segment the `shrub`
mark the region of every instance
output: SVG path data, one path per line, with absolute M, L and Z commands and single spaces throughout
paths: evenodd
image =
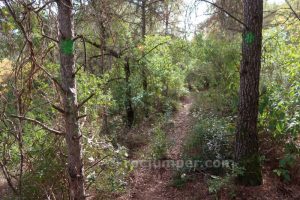
M 116 146 L 113 145 L 109 138 L 102 137 L 94 135 L 89 136 L 84 138 L 84 156 L 86 165 L 87 188 L 101 192 L 107 193 L 112 192 L 122 192 L 126 185 L 126 179 L 129 174 L 133 168 L 128 159 L 127 149 L 122 146 L 117 144 Z
M 181 188 L 182 187 L 188 182 L 190 177 L 184 172 L 182 171 L 177 171 L 173 177 L 172 180 L 172 186 L 177 188 Z
M 166 134 L 160 127 L 156 127 L 153 132 L 153 137 L 151 141 L 151 157 L 154 159 L 158 160 L 165 159 L 167 155 L 167 146 L 168 148 L 167 142 L 167 138 Z
M 225 119 L 221 119 L 214 116 L 209 117 L 211 118 L 201 118 L 195 126 L 195 127 L 191 134 L 187 140 L 184 147 L 184 155 L 185 159 L 190 159 L 200 161 L 203 163 L 208 160 L 224 160 L 233 158 L 233 132 L 229 122 Z
M 226 192 L 229 194 L 229 195 L 232 200 L 235 196 L 235 180 L 238 176 L 243 174 L 244 169 L 237 166 L 233 166 L 232 168 L 228 168 L 229 172 L 224 176 L 223 177 L 211 175 L 209 180 L 208 181 L 208 186 L 209 192 L 215 195 L 216 199 L 219 199 L 220 194 L 221 190 L 227 188 L 225 189 L 230 190 Z

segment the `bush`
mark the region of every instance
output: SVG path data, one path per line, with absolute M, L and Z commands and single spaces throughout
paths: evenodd
M 126 179 L 131 171 L 133 170 L 133 166 L 130 163 L 128 157 L 128 149 L 121 145 L 117 143 L 111 138 L 107 136 L 101 136 L 97 134 L 91 130 L 91 134 L 86 134 L 83 138 L 83 154 L 85 166 L 85 172 L 87 184 L 88 191 L 95 191 L 101 194 L 117 193 L 122 192 L 127 184 Z
M 208 119 L 207 116 L 204 118 L 200 118 L 191 134 L 187 140 L 184 147 L 184 157 L 185 159 L 201 161 L 203 163 L 208 160 L 222 160 L 233 159 L 233 143 L 234 133 L 230 123 L 227 119 L 222 119 L 212 116 Z M 218 173 L 222 171 L 216 170 L 218 171 L 213 171 Z
M 151 157 L 156 160 L 161 160 L 166 158 L 167 154 L 167 149 L 168 145 L 167 142 L 167 138 L 166 134 L 160 127 L 156 127 L 153 132 L 153 136 L 151 142 Z
M 276 175 L 280 177 L 283 181 L 287 182 L 291 181 L 292 177 L 290 176 L 292 175 L 290 171 L 291 171 L 296 164 L 298 159 L 300 156 L 300 147 L 296 146 L 298 145 L 294 143 L 288 143 L 287 145 L 286 143 L 284 156 L 279 162 L 279 168 L 272 171 L 276 174 Z
M 173 177 L 172 180 L 172 186 L 177 188 L 181 188 L 182 187 L 190 180 L 190 178 L 185 172 L 181 171 L 177 171 Z
M 198 116 L 203 115 L 210 115 L 208 116 L 215 115 L 220 117 L 224 116 L 228 116 L 235 115 L 237 111 L 238 98 L 237 93 L 234 95 L 227 95 L 223 93 L 224 92 L 217 89 L 210 89 L 206 91 L 204 91 L 194 96 L 195 101 L 191 109 L 193 114 L 194 115 Z
M 228 168 L 229 172 L 224 176 L 223 177 L 211 175 L 209 180 L 208 181 L 208 186 L 209 192 L 215 195 L 217 200 L 218 198 L 219 200 L 220 193 L 222 189 L 226 189 L 229 190 L 225 193 L 229 194 L 230 198 L 230 199 L 234 199 L 235 195 L 236 195 L 235 190 L 235 179 L 239 176 L 243 174 L 244 169 L 241 168 L 237 166 L 233 166 L 232 168 Z

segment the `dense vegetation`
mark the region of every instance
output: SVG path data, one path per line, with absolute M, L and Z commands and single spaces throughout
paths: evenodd
M 227 0 L 205 1 L 213 14 L 197 27 L 192 39 L 187 39 L 187 34 L 178 21 L 187 11 L 183 1 L 153 0 L 112 0 L 8 1 L 0 1 L 0 169 L 0 190 L 2 181 L 7 189 L 0 192 L 0 198 L 15 199 L 86 199 L 88 194 L 97 199 L 115 199 L 130 189 L 129 176 L 136 169 L 131 160 L 138 159 L 163 160 L 168 159 L 168 149 L 172 145 L 167 134 L 174 125 L 172 119 L 186 98 L 193 100 L 190 111 L 192 128 L 184 140 L 181 159 L 205 162 L 209 160 L 236 160 L 235 164 L 212 169 L 183 167 L 174 171 L 172 186 L 181 188 L 201 172 L 208 176 L 206 180 L 208 191 L 220 199 L 224 190 L 227 198 L 234 198 L 239 195 L 236 189 L 239 185 L 261 185 L 263 178 L 273 176 L 266 172 L 266 168 L 284 184 L 293 184 L 299 186 L 300 178 L 299 174 L 300 92 L 300 34 L 299 2 L 292 0 L 280 5 L 264 3 L 264 14 L 262 8 L 263 0 L 248 0 L 233 2 Z M 264 20 L 262 30 L 256 25 L 260 23 L 259 17 Z M 246 6 L 250 3 L 258 7 Z

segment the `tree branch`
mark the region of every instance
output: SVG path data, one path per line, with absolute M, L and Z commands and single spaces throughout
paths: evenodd
M 79 109 L 89 100 L 96 94 L 94 93 L 91 94 L 91 95 L 79 104 L 77 108 Z
M 66 114 L 66 112 L 61 108 L 53 104 L 52 103 L 52 107 L 58 111 L 63 114 Z
M 215 3 L 211 2 L 207 0 L 200 0 L 198 1 L 202 1 L 212 5 L 213 6 L 217 8 L 221 11 L 225 13 L 230 17 L 242 25 L 247 29 L 249 29 L 247 25 L 242 21 L 236 17 L 234 16 L 222 7 L 218 5 Z
M 285 1 L 289 7 L 290 8 L 297 19 L 300 20 L 300 17 L 297 13 L 293 8 L 288 0 L 285 0 Z
M 136 61 L 140 61 L 141 60 L 153 51 L 160 46 L 169 43 L 167 42 L 163 42 L 161 43 L 160 43 L 155 46 L 141 57 L 142 58 L 140 58 Z
M 112 49 L 110 49 L 106 47 L 104 47 L 105 52 L 106 51 L 112 56 L 116 58 L 121 58 L 121 53 L 116 51 Z M 85 38 L 82 36 L 80 37 L 84 38 L 84 41 L 89 44 L 95 47 L 100 49 L 103 48 L 101 45 L 91 41 L 89 39 Z
M 16 118 L 21 120 L 25 120 L 37 125 L 38 125 L 43 128 L 43 129 L 55 134 L 56 135 L 60 135 L 60 136 L 64 135 L 64 132 L 59 131 L 51 128 L 39 121 L 31 118 L 28 118 L 24 116 L 11 115 L 11 117 Z
M 44 8 L 50 4 L 55 2 L 55 0 L 51 0 L 47 2 L 46 2 L 42 7 L 38 8 L 39 9 L 34 12 L 38 13 L 44 9 Z
M 11 178 L 11 176 L 8 171 L 6 165 L 0 161 L 0 166 L 7 182 L 10 187 L 14 193 L 14 194 L 18 194 L 19 193 L 17 189 L 13 184 L 13 182 Z
M 49 36 L 42 34 L 43 37 L 48 39 L 57 43 L 59 43 L 59 41 L 53 38 L 52 38 Z

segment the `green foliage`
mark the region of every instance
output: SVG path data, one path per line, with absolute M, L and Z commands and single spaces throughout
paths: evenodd
M 160 160 L 166 158 L 168 144 L 167 141 L 167 137 L 165 132 L 159 126 L 154 128 L 152 137 L 151 142 L 151 157 L 156 160 Z
M 89 136 L 84 138 L 84 153 L 85 163 L 87 164 L 86 171 L 86 176 L 87 180 L 88 188 L 95 190 L 99 192 L 106 192 L 104 193 L 113 192 L 118 192 L 122 191 L 126 185 L 126 178 L 133 168 L 129 162 L 127 158 L 127 149 L 122 146 L 118 145 L 115 148 L 112 144 L 107 138 L 102 138 L 98 136 L 94 135 Z
M 82 43 L 68 38 L 60 43 L 64 54 L 76 53 L 76 74 L 78 103 L 86 102 L 78 110 L 80 118 L 78 121 L 82 135 L 83 155 L 87 190 L 100 194 L 123 191 L 126 184 L 126 178 L 132 169 L 127 156 L 128 149 L 119 144 L 121 138 L 133 139 L 129 147 L 148 142 L 144 135 L 131 137 L 120 135 L 128 131 L 124 129 L 127 102 L 131 100 L 136 124 L 145 119 L 145 110 L 150 110 L 150 116 L 164 115 L 163 121 L 168 120 L 179 105 L 179 99 L 187 94 L 187 86 L 191 91 L 201 92 L 196 96 L 192 111 L 196 124 L 184 147 L 184 158 L 199 161 L 232 159 L 235 127 L 238 99 L 240 48 L 241 38 L 252 44 L 255 39 L 250 31 L 242 38 L 228 37 L 227 33 L 209 31 L 204 34 L 198 34 L 191 42 L 174 36 L 150 35 L 151 29 L 161 30 L 153 15 L 147 28 L 149 33 L 144 40 L 140 36 L 139 20 L 132 15 L 136 6 L 128 6 L 128 2 L 106 1 L 104 10 L 101 3 L 87 1 L 82 4 L 74 3 L 75 13 L 76 34 L 88 39 Z M 64 118 L 55 106 L 62 106 L 62 95 L 59 87 L 38 65 L 34 66 L 28 46 L 24 46 L 24 35 L 6 6 L 0 6 L 0 34 L 1 38 L 0 51 L 0 59 L 5 58 L 11 59 L 14 72 L 11 78 L 6 73 L 0 72 L 1 79 L 0 92 L 0 153 L 1 161 L 13 177 L 13 184 L 22 183 L 22 199 L 44 199 L 48 197 L 55 199 L 68 199 L 68 175 L 65 169 L 67 158 L 67 150 L 64 138 L 50 133 L 34 123 L 12 117 L 12 115 L 24 115 L 60 131 L 64 131 Z M 273 171 L 287 182 L 293 178 L 290 171 L 299 157 L 299 148 L 298 144 L 300 125 L 300 37 L 300 24 L 289 18 L 287 22 L 282 16 L 278 18 L 279 25 L 264 30 L 264 48 L 259 115 L 259 130 L 269 133 L 279 145 L 285 144 L 285 151 L 278 168 Z M 39 7 L 34 3 L 25 6 L 12 1 L 10 4 L 28 34 L 28 39 L 32 40 L 34 60 L 56 80 L 61 83 L 60 68 L 56 59 L 59 53 L 56 44 L 44 36 L 54 37 L 52 30 L 54 23 L 52 14 L 41 10 L 38 15 L 28 13 L 31 7 Z M 158 160 L 166 158 L 168 144 L 166 134 L 160 123 L 154 128 L 150 143 L 151 158 Z M 212 176 L 208 186 L 211 193 L 218 193 L 224 186 L 231 187 L 234 178 L 242 173 L 238 168 L 234 170 L 224 169 L 211 172 L 224 175 L 223 177 Z M 181 188 L 189 179 L 190 169 L 183 168 L 174 176 L 173 185 Z M 101 135 L 105 119 L 112 134 Z M 159 11 L 162 7 L 155 8 L 154 3 L 148 11 Z M 142 85 L 146 77 L 148 86 L 146 91 Z M 21 152 L 24 157 L 21 175 Z M 255 162 L 259 162 L 259 156 L 255 155 Z M 128 60 L 129 70 L 124 69 Z M 28 40 L 25 45 L 31 44 Z
M 260 125 L 268 132 L 272 133 L 276 137 L 291 137 L 296 139 L 299 133 L 300 125 L 299 121 L 300 119 L 300 113 L 299 102 L 300 92 L 299 94 L 300 83 L 295 82 L 290 86 L 280 85 L 272 83 L 268 86 L 267 91 L 261 96 L 260 109 Z
M 22 195 L 24 199 L 40 199 L 46 195 L 56 194 L 57 197 L 61 198 L 65 198 L 68 196 L 67 189 L 67 178 L 64 167 L 66 162 L 66 159 L 62 145 L 62 142 L 58 142 L 57 138 L 55 139 L 48 134 L 43 131 L 39 130 L 39 132 L 36 127 L 33 129 L 33 132 L 27 132 L 27 137 L 23 139 L 26 141 L 25 146 L 26 153 L 28 158 L 27 159 L 26 165 L 30 166 L 30 168 L 24 167 L 25 171 L 23 175 L 22 183 L 23 187 L 23 195 Z M 12 163 L 13 166 L 17 165 L 17 163 Z
M 290 170 L 293 166 L 294 167 L 297 162 L 297 160 L 300 156 L 300 148 L 294 143 L 290 143 L 286 144 L 284 157 L 279 161 L 279 168 L 272 171 L 276 174 L 276 175 L 280 177 L 286 182 L 292 181 L 291 180 L 292 176 L 291 178 Z
M 197 122 L 193 131 L 187 140 L 185 146 L 185 155 L 193 160 L 203 161 L 203 163 L 208 160 L 219 160 L 232 159 L 233 149 L 233 133 L 230 129 L 230 124 L 228 120 L 222 119 L 213 116 L 207 117 L 202 117 L 198 118 L 199 121 Z
M 135 120 L 137 124 L 144 116 L 144 112 L 146 108 L 152 113 L 156 112 L 156 111 L 164 113 L 176 110 L 179 98 L 187 93 L 184 82 L 187 69 L 186 58 L 184 53 L 181 53 L 180 57 L 174 53 L 177 52 L 182 48 L 187 48 L 188 42 L 167 36 L 151 35 L 147 35 L 144 43 L 137 44 L 132 50 L 135 58 L 130 59 L 130 76 L 127 84 L 125 77 L 124 65 L 125 63 L 123 58 L 117 61 L 114 68 L 109 73 L 109 79 L 116 79 L 121 77 L 120 80 L 110 83 L 110 89 L 112 97 L 115 101 L 115 107 L 110 111 L 113 113 L 118 113 L 123 110 L 125 110 L 126 94 L 130 86 L 131 90 L 131 99 L 135 113 Z M 143 70 L 146 71 L 147 86 L 147 91 L 144 91 L 143 84 Z
M 175 175 L 172 178 L 172 186 L 177 188 L 181 188 L 190 180 L 189 176 L 185 173 L 180 171 L 177 171 Z
M 300 66 L 298 50 L 300 46 L 300 41 L 298 36 L 299 30 L 299 25 L 284 25 L 267 30 L 264 34 L 267 39 L 265 55 L 267 59 L 263 66 L 263 74 L 262 79 L 265 84 L 266 92 L 261 98 L 260 111 L 260 121 L 262 126 L 265 127 L 266 131 L 273 133 L 274 136 L 286 136 L 296 138 L 298 137 L 300 126 L 300 106 L 299 108 L 300 100 L 300 96 L 299 67 Z
M 262 78 L 263 82 L 260 103 L 260 108 L 259 125 L 264 131 L 271 134 L 277 143 L 284 144 L 285 150 L 283 158 L 279 162 L 279 167 L 273 171 L 285 181 L 290 181 L 292 177 L 291 178 L 290 170 L 294 164 L 299 154 L 299 148 L 296 142 L 299 136 L 300 124 L 300 96 L 299 63 L 299 53 L 300 41 L 298 36 L 299 32 L 299 23 L 291 24 L 284 24 L 264 31 L 264 36 L 266 40 L 264 55 L 265 59 L 262 70 Z
M 96 122 L 99 116 L 99 113 L 103 107 L 107 107 L 111 109 L 115 108 L 116 104 L 112 97 L 110 90 L 106 91 L 104 89 L 108 79 L 109 79 L 109 75 L 107 74 L 101 77 L 85 72 L 80 71 L 80 74 L 79 72 L 77 77 L 78 93 L 78 101 L 81 102 L 88 98 L 90 95 L 94 94 L 91 99 L 84 104 L 84 109 L 82 109 L 83 114 L 87 114 L 89 117 L 90 122 Z
M 192 107 L 193 115 L 198 116 L 202 114 L 206 115 L 207 114 L 226 117 L 227 116 L 233 116 L 236 114 L 237 110 L 237 105 L 238 101 L 236 96 L 226 97 L 228 96 L 218 89 L 210 89 L 207 91 L 203 91 L 197 95 L 195 95 L 195 102 Z
M 184 61 L 175 59 L 174 51 L 176 51 L 184 45 L 182 41 L 174 39 L 170 39 L 172 38 L 167 36 L 166 37 L 156 35 L 152 36 L 147 36 L 145 43 L 144 52 L 148 55 L 144 58 L 147 65 L 147 75 L 149 87 L 147 96 L 150 103 L 152 105 L 164 112 L 168 111 L 170 108 L 175 110 L 176 106 L 173 101 L 177 100 L 186 93 L 186 89 L 184 87 L 184 81 L 186 68 L 182 62 Z
M 209 91 L 202 92 L 194 97 L 195 101 L 193 106 L 191 110 L 192 114 L 196 121 L 193 129 L 187 139 L 184 145 L 184 159 L 188 160 L 192 160 L 199 161 L 204 164 L 208 160 L 233 160 L 233 150 L 235 128 L 234 123 L 234 118 L 230 116 L 224 116 L 218 111 L 217 104 L 214 98 L 210 98 L 210 94 L 215 92 L 212 90 L 207 90 Z M 219 168 L 211 168 L 206 170 L 213 173 L 220 174 L 224 173 L 223 166 Z
M 236 195 L 235 190 L 235 180 L 236 178 L 244 173 L 244 169 L 237 166 L 233 166 L 233 167 L 229 169 L 229 173 L 228 171 L 225 176 L 220 177 L 220 176 L 211 175 L 209 180 L 208 181 L 208 189 L 210 193 L 215 194 L 215 198 L 218 199 L 219 194 L 223 188 L 228 190 L 225 192 L 229 193 L 231 199 L 232 197 L 232 200 L 235 196 Z
M 7 116 L 0 116 L 0 128 L 1 132 L 0 139 L 1 146 L 5 147 L 0 149 L 0 156 L 6 158 L 6 165 L 8 172 L 15 177 L 19 177 L 21 159 L 20 154 L 22 149 L 24 157 L 22 180 L 22 198 L 27 199 L 44 199 L 47 195 L 53 198 L 64 199 L 68 198 L 68 176 L 65 169 L 65 165 L 67 161 L 67 152 L 63 136 L 56 136 L 49 132 L 44 130 L 39 126 L 24 120 L 22 134 L 22 145 L 21 149 L 16 139 L 17 130 L 14 127 L 18 120 L 6 118 L 12 114 L 17 114 L 14 103 L 15 99 L 13 87 L 9 87 L 5 90 L 1 90 L 1 94 L 8 100 L 0 103 L 1 110 L 5 110 Z M 100 136 L 101 124 L 99 120 L 99 113 L 103 106 L 112 107 L 115 105 L 108 90 L 105 95 L 101 89 L 105 86 L 107 76 L 100 77 L 84 72 L 80 70 L 77 75 L 78 101 L 82 102 L 93 93 L 94 95 L 80 110 L 80 115 L 86 115 L 86 117 L 79 121 L 83 138 L 83 151 L 87 182 L 90 190 L 97 190 L 105 193 L 122 191 L 126 183 L 126 178 L 132 169 L 127 158 L 127 149 L 119 145 L 112 146 L 112 138 Z M 26 102 L 26 108 L 29 110 L 25 116 L 34 119 L 50 127 L 60 130 L 62 125 L 63 119 L 61 115 L 49 104 L 49 100 L 55 103 L 57 93 L 52 87 L 52 82 L 43 74 L 39 74 L 33 79 L 30 100 L 24 95 L 23 97 Z M 50 73 L 55 77 L 59 76 L 58 66 L 54 64 L 45 64 L 45 66 Z M 9 79 L 7 84 L 12 84 Z
M 240 45 L 239 41 L 230 41 L 221 38 L 219 39 L 212 35 L 205 37 L 200 34 L 195 37 L 193 42 L 192 49 L 192 54 L 193 60 L 191 69 L 187 77 L 189 82 L 194 88 L 199 90 L 211 88 L 218 88 L 223 91 L 223 93 L 229 97 L 232 95 L 237 96 L 238 82 L 238 73 L 240 58 Z
M 22 185 L 22 198 L 27 199 L 40 199 L 47 195 L 56 194 L 58 198 L 63 198 L 67 197 L 67 179 L 64 168 L 66 162 L 65 151 L 63 147 L 62 148 L 63 142 L 58 138 L 53 136 L 36 126 L 29 124 L 27 124 L 24 129 L 22 148 L 22 152 L 24 156 L 23 164 Z M 20 163 L 21 161 L 19 143 L 13 143 L 14 139 L 12 136 L 13 132 L 9 129 L 7 129 L 1 133 L 1 144 L 6 147 L 0 149 L 1 156 L 7 156 L 9 153 L 9 157 L 6 157 L 6 162 L 5 166 L 10 174 L 18 177 L 20 172 Z

